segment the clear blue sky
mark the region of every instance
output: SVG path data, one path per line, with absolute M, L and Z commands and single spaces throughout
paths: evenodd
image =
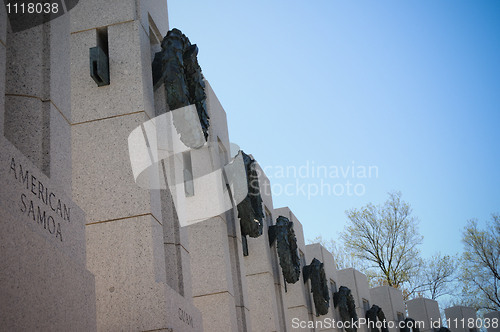
M 436 251 L 451 255 L 462 250 L 461 231 L 469 218 L 478 218 L 482 226 L 493 212 L 500 212 L 500 0 L 411 0 L 215 1 L 169 0 L 169 28 L 178 27 L 200 48 L 199 61 L 203 71 L 226 111 L 231 141 L 255 157 L 271 178 L 275 193 L 273 197 L 275 207 L 289 206 L 303 224 L 306 240 L 319 235 L 335 239 L 347 222 L 345 210 L 385 202 L 389 190 L 399 190 L 420 220 L 420 232 L 424 237 L 423 256 L 428 257 Z M 312 177 L 312 164 L 329 169 L 328 176 Z M 286 175 L 286 167 L 294 167 L 298 171 L 302 165 L 302 176 Z M 312 195 L 322 182 L 324 191 L 308 198 L 308 185 Z M 377 166 L 378 177 L 373 169 L 369 179 L 368 166 Z M 330 177 L 336 165 L 339 178 Z M 341 174 L 354 165 L 355 173 Z M 366 167 L 366 179 L 359 172 Z M 307 164 L 309 168 L 308 178 L 304 176 Z M 285 170 L 284 177 L 279 172 L 281 166 Z

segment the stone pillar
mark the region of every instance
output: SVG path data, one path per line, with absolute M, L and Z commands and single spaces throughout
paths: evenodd
M 185 216 L 189 235 L 190 253 L 192 266 L 193 290 L 194 303 L 203 315 L 203 325 L 205 331 L 251 331 L 246 275 L 242 247 L 241 230 L 236 208 L 233 204 L 225 205 L 221 200 L 228 197 L 220 175 L 222 167 L 230 160 L 229 154 L 230 150 L 226 116 L 225 112 L 207 81 L 206 88 L 208 112 L 210 119 L 210 125 L 207 145 L 200 149 L 190 151 L 194 194 L 185 198 L 183 211 L 178 212 Z
M 492 311 L 492 312 L 485 313 L 483 319 L 484 317 L 483 324 L 488 318 L 488 321 L 490 325 L 487 329 L 488 332 L 500 332 L 500 312 L 498 311 Z
M 410 300 L 406 302 L 408 311 L 408 317 L 413 319 L 419 324 L 423 324 L 419 326 L 421 332 L 433 331 L 435 327 L 439 328 L 439 323 L 441 319 L 438 302 L 434 300 L 423 298 L 415 298 L 417 299 Z
M 366 311 L 370 309 L 372 304 L 370 292 L 367 279 L 365 275 L 353 268 L 348 268 L 346 269 L 338 270 L 337 273 L 340 285 L 348 287 L 351 291 L 355 301 L 358 318 L 365 318 Z M 368 331 L 367 325 L 360 325 L 359 331 L 364 332 Z
M 201 312 L 192 304 L 188 236 L 180 228 L 170 191 L 163 189 L 137 185 L 131 167 L 129 136 L 137 128 L 144 128 L 166 105 L 156 101 L 152 83 L 151 63 L 155 52 L 168 30 L 167 1 L 109 1 L 87 0 L 79 3 L 71 13 L 71 99 L 73 111 L 72 118 L 73 188 L 74 198 L 86 213 L 87 263 L 96 278 L 97 310 L 97 331 L 125 330 L 130 331 L 166 331 L 171 328 L 176 331 L 203 331 Z M 109 60 L 110 85 L 98 86 L 90 75 L 89 49 L 100 45 Z M 159 174 L 150 168 L 151 184 Z M 152 144 L 155 137 L 146 135 L 141 138 Z
M 0 267 L 0 326 L 7 331 L 96 331 L 95 287 L 94 276 L 86 269 L 85 220 L 84 211 L 72 200 L 71 171 L 72 164 L 70 121 L 71 117 L 69 76 L 70 56 L 70 15 L 65 14 L 44 24 L 14 33 L 11 28 L 3 4 L 0 9 L 0 186 Z
M 462 306 L 454 306 L 445 309 L 446 321 L 447 319 L 448 327 L 452 332 L 475 332 L 479 329 L 476 328 L 476 311 L 474 308 Z
M 302 225 L 293 213 L 288 207 L 283 207 L 274 210 L 275 219 L 281 215 L 293 222 L 293 228 L 297 239 L 297 243 L 301 260 L 301 272 L 300 279 L 294 284 L 286 284 L 286 290 L 285 297 L 288 307 L 288 318 L 291 323 L 292 329 L 294 329 L 297 323 L 296 322 L 314 322 L 314 305 L 312 301 L 311 290 L 308 283 L 304 283 L 303 274 L 302 270 L 304 266 L 309 264 L 306 259 L 306 247 L 304 239 Z M 307 328 L 301 330 L 308 331 L 314 331 L 316 330 Z
M 4 124 L 5 102 L 5 80 L 6 60 L 7 28 L 7 14 L 4 5 L 0 10 L 0 137 L 4 137 Z
M 269 331 L 291 331 L 286 309 L 287 307 L 284 296 L 285 292 L 284 281 L 278 259 L 276 247 L 276 242 L 270 248 L 269 241 L 268 230 L 269 226 L 274 225 L 276 217 L 272 212 L 273 208 L 272 196 L 270 190 L 270 184 L 269 180 L 262 170 L 258 164 L 259 184 L 263 201 L 263 207 L 266 218 L 263 233 L 260 237 L 256 238 L 247 237 L 248 249 L 249 255 L 245 257 L 246 276 L 250 305 L 250 313 L 253 331 Z
M 333 294 L 338 291 L 339 281 L 337 274 L 336 264 L 333 255 L 324 247 L 318 243 L 306 245 L 306 254 L 307 264 L 310 264 L 314 257 L 321 261 L 324 265 L 325 272 L 328 283 L 330 299 L 330 307 L 327 315 L 323 315 L 318 317 L 315 316 L 315 321 L 322 321 L 322 323 L 318 325 L 317 331 L 330 331 L 341 332 L 341 329 L 337 329 L 334 325 L 327 323 L 334 321 L 336 322 L 340 320 L 340 314 L 338 309 L 334 308 Z M 314 308 L 314 301 L 313 306 Z
M 378 286 L 370 289 L 370 294 L 372 303 L 380 307 L 383 311 L 387 320 L 390 332 L 399 332 L 399 321 L 404 321 L 405 315 L 406 310 L 404 301 L 402 291 L 393 287 L 389 286 Z

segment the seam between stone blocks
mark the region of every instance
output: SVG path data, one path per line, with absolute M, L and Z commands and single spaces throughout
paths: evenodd
M 239 239 L 241 243 L 242 240 L 240 239 L 242 238 L 237 235 L 229 234 L 228 233 L 228 237 L 235 238 Z
M 142 331 L 143 332 L 148 332 L 163 331 L 168 331 L 166 332 L 172 331 L 172 330 L 166 327 L 164 328 L 156 329 L 152 330 Z
M 221 294 L 226 293 L 227 293 L 233 297 L 234 299 L 234 295 L 232 294 L 228 291 L 223 291 L 219 292 L 207 294 L 194 296 L 193 297 L 193 298 L 197 298 L 204 297 L 208 296 Z
M 304 305 L 299 305 L 297 306 L 289 307 L 286 309 L 302 308 L 300 307 L 306 308 L 308 308 Z
M 132 20 L 121 22 L 115 23 L 108 25 L 103 26 L 101 27 L 91 28 L 83 30 L 71 32 L 70 34 L 74 34 L 89 31 L 99 29 L 104 27 L 108 27 L 120 24 L 128 23 L 138 21 L 140 25 L 148 37 L 149 37 L 149 33 L 148 32 L 142 23 L 142 20 L 140 19 L 136 20 Z M 1 39 L 0 41 L 1 43 Z
M 235 239 L 237 240 L 240 245 L 242 243 L 242 239 L 240 237 L 233 235 L 228 235 L 228 238 Z
M 268 271 L 264 271 L 266 272 L 262 272 L 250 274 L 245 275 L 248 276 L 246 277 L 252 276 L 264 274 L 269 274 L 274 277 L 274 275 L 273 275 Z
M 207 220 L 212 219 L 220 218 L 223 222 L 223 223 L 227 225 L 227 223 L 221 215 L 215 215 L 217 216 L 213 216 L 208 219 L 202 219 L 196 220 L 191 224 L 190 224 L 186 226 L 190 226 L 200 222 L 203 222 Z M 230 236 L 228 233 L 228 237 Z
M 227 225 L 227 223 L 225 219 L 220 215 L 218 215 L 211 218 L 220 218 L 224 223 L 225 224 Z
M 122 22 L 115 23 L 108 25 L 104 25 L 106 26 L 92 28 L 76 31 L 70 33 L 70 34 L 74 34 L 78 33 L 83 32 L 94 30 L 105 27 L 107 27 L 120 24 L 128 23 L 136 21 L 139 21 L 139 23 L 143 29 L 147 36 L 149 36 L 149 34 L 147 30 L 143 24 L 141 19 L 136 19 L 138 20 L 130 20 Z
M 102 27 L 97 27 L 81 30 L 72 32 L 69 34 L 74 34 L 78 33 L 83 32 L 94 30 L 105 27 L 113 26 L 115 25 L 127 23 L 133 22 L 136 20 L 127 20 L 129 21 L 120 22 L 107 25 L 101 26 Z
M 164 242 L 164 244 L 169 244 L 178 245 L 182 247 L 188 254 L 189 252 L 182 244 L 178 243 Z
M 146 216 L 150 216 L 154 218 L 159 224 L 160 225 L 162 225 L 154 215 L 150 213 L 146 213 L 146 214 L 137 215 L 124 217 L 120 218 L 113 219 L 100 221 L 88 223 L 86 223 L 86 226 L 100 224 L 109 222 L 118 221 L 126 219 L 136 218 Z
M 89 123 L 97 121 L 105 120 L 119 117 L 124 116 L 137 114 L 141 113 L 145 113 L 148 118 L 151 119 L 145 110 L 140 110 L 142 111 L 139 111 L 123 114 L 116 115 L 102 118 L 85 121 L 71 124 L 71 126 L 74 126 Z
M 138 20 L 140 21 L 139 25 L 140 24 L 146 34 L 146 36 L 150 37 L 148 31 L 146 31 L 146 29 L 142 23 L 142 20 Z
M 151 217 L 152 217 L 157 221 L 160 226 L 164 226 L 163 225 L 152 213 L 150 213 Z
M 42 102 L 50 102 L 58 111 L 65 120 L 71 125 L 70 121 L 69 121 L 57 106 L 52 100 L 46 100 L 39 98 L 41 97 L 27 95 L 17 94 L 6 94 L 4 95 L 9 96 L 24 97 L 38 99 Z
M 244 305 L 235 305 L 236 308 L 242 308 L 249 312 L 250 312 L 250 309 Z
M 4 94 L 7 96 L 25 97 L 38 99 L 43 102 L 50 102 L 58 111 L 61 115 L 67 122 L 70 126 L 88 123 L 96 121 L 104 120 L 118 117 L 123 116 L 137 114 L 144 112 L 150 121 L 152 119 L 151 118 L 148 113 L 144 110 L 129 113 L 112 116 L 103 118 L 90 120 L 82 122 L 72 124 L 66 117 L 52 100 L 44 100 L 39 97 L 35 96 L 26 95 L 18 94 Z

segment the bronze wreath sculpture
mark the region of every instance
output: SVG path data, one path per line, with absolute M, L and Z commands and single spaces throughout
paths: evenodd
M 263 223 L 264 215 L 262 207 L 262 199 L 260 194 L 260 190 L 257 171 L 255 170 L 256 164 L 255 160 L 253 159 L 242 151 L 241 150 L 246 172 L 248 193 L 244 200 L 237 205 L 238 215 L 240 219 L 241 231 L 242 235 L 246 236 L 247 235 L 251 237 L 259 237 L 263 232 Z
M 299 280 L 300 274 L 300 259 L 298 252 L 297 240 L 293 228 L 293 222 L 290 222 L 285 216 L 279 216 L 276 221 L 276 225 L 270 226 L 268 231 L 269 235 L 270 246 L 272 246 L 274 240 L 277 240 L 277 249 L 280 263 L 285 281 L 289 283 L 295 283 Z
M 201 148 L 204 144 L 208 137 L 209 119 L 207 112 L 205 88 L 205 84 L 201 70 L 197 60 L 198 49 L 195 43 L 192 45 L 187 37 L 179 30 L 174 28 L 168 32 L 166 36 L 161 43 L 162 51 L 156 53 L 152 66 L 153 78 L 153 83 L 155 90 L 164 82 L 167 100 L 170 110 L 174 110 L 191 105 L 195 105 L 202 131 L 202 133 L 197 130 L 198 127 L 193 125 L 192 114 L 188 112 L 173 112 L 174 124 L 178 132 L 181 136 L 181 141 L 187 146 L 194 149 Z
M 339 311 L 341 319 L 344 323 L 349 321 L 350 327 L 345 329 L 346 332 L 354 332 L 358 329 L 351 323 L 357 321 L 358 319 L 356 311 L 355 302 L 353 297 L 349 288 L 345 286 L 340 286 L 339 291 L 334 294 L 334 306 L 335 308 L 339 307 Z
M 377 320 L 381 322 L 382 322 L 382 329 L 381 327 L 382 332 L 389 332 L 385 315 L 381 308 L 380 307 L 376 305 L 372 305 L 372 307 L 367 311 L 365 316 L 367 320 L 367 321 L 371 321 L 374 322 L 371 329 L 371 332 L 379 332 L 379 330 L 376 326 L 376 324 Z
M 313 294 L 313 298 L 315 306 L 316 312 L 316 316 L 324 315 L 328 313 L 330 300 L 328 284 L 324 268 L 324 264 L 314 257 L 311 264 L 303 267 L 304 283 L 309 279 L 311 280 L 311 291 Z

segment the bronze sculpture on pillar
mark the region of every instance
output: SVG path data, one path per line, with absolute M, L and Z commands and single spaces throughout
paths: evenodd
M 161 44 L 162 51 L 156 53 L 152 66 L 153 78 L 153 85 L 155 90 L 164 83 L 165 87 L 167 102 L 171 111 L 176 110 L 191 105 L 195 105 L 201 127 L 206 142 L 208 138 L 209 118 L 207 110 L 204 78 L 197 60 L 198 48 L 195 44 L 191 44 L 188 38 L 179 30 L 174 28 L 168 32 Z M 177 130 L 181 135 L 181 141 L 188 147 L 198 149 L 205 143 L 199 139 L 198 134 L 193 127 L 189 112 L 173 112 L 174 124 Z

